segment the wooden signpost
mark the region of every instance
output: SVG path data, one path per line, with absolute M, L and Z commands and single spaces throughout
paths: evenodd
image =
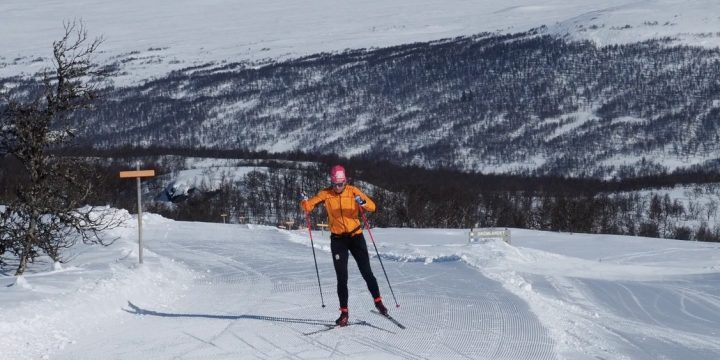
M 120 178 L 136 178 L 137 180 L 138 213 L 138 235 L 139 257 L 139 263 L 142 264 L 143 262 L 142 231 L 142 206 L 141 183 L 141 177 L 151 177 L 155 176 L 155 170 L 140 170 L 138 164 L 137 170 L 133 171 L 120 171 Z

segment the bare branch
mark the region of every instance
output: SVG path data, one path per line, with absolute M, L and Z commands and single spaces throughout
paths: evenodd
M 0 216 L 0 246 L 19 258 L 19 263 L 16 273 L 21 275 L 30 263 L 43 252 L 56 261 L 62 260 L 62 251 L 81 241 L 85 243 L 107 245 L 114 241 L 103 238 L 103 232 L 120 224 L 121 220 L 115 218 L 111 209 L 85 206 L 93 191 L 88 181 L 94 177 L 89 166 L 80 162 L 65 158 L 56 158 L 46 152 L 50 147 L 72 141 L 74 135 L 73 130 L 64 122 L 73 111 L 89 107 L 97 95 L 93 76 L 99 74 L 91 58 L 103 41 L 101 37 L 90 42 L 83 22 L 72 21 L 64 23 L 65 33 L 61 39 L 53 43 L 54 71 L 46 71 L 43 78 L 44 90 L 40 98 L 24 103 L 8 101 L 1 116 L 0 129 L 0 150 L 12 155 L 23 165 L 28 181 L 19 185 L 15 190 L 17 197 Z

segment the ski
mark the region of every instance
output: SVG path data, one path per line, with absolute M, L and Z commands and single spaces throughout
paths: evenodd
M 325 328 L 318 330 L 302 334 L 307 336 L 325 332 L 335 329 L 344 327 L 339 325 L 333 324 L 325 324 L 327 325 L 322 325 L 326 327 Z M 352 321 L 354 322 L 349 322 L 345 327 L 355 325 L 369 325 L 364 321 Z
M 377 314 L 377 315 L 387 319 L 397 326 L 402 329 L 406 329 L 406 327 L 390 315 L 384 315 L 379 312 L 376 310 L 370 310 L 372 313 Z
M 302 334 L 307 336 L 316 334 L 329 331 L 339 327 L 339 325 L 323 325 L 327 327 L 326 328 L 306 333 L 304 333 Z

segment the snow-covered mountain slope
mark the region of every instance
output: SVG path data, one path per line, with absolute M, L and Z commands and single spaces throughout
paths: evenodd
M 52 42 L 62 34 L 62 21 L 82 19 L 86 24 L 91 36 L 103 35 L 106 39 L 99 58 L 102 63 L 120 63 L 125 74 L 115 79 L 117 84 L 135 83 L 163 75 L 173 70 L 202 64 L 291 58 L 321 52 L 332 52 L 350 49 L 387 46 L 476 34 L 481 32 L 514 33 L 547 25 L 547 32 L 577 39 L 590 39 L 601 44 L 632 42 L 668 36 L 688 45 L 717 46 L 720 42 L 717 32 L 720 25 L 720 2 L 708 0 L 664 0 L 646 1 L 624 0 L 555 0 L 539 2 L 528 0 L 501 1 L 497 0 L 351 0 L 347 1 L 321 0 L 294 1 L 286 0 L 206 0 L 159 0 L 147 1 L 71 0 L 62 2 L 45 0 L 3 0 L 0 4 L 0 77 L 33 72 L 48 64 Z
M 158 144 L 166 146 L 193 148 L 198 146 L 275 152 L 299 150 L 308 153 L 359 156 L 433 168 L 448 167 L 473 171 L 611 178 L 653 175 L 695 165 L 707 170 L 715 168 L 720 141 L 718 86 L 720 82 L 720 50 L 668 45 L 664 40 L 601 48 L 588 42 L 568 42 L 536 31 L 500 36 L 486 35 L 372 50 L 355 50 L 333 55 L 322 54 L 251 69 L 239 63 L 218 67 L 188 69 L 140 86 L 118 90 L 84 118 L 87 131 L 79 138 L 88 146 L 103 148 Z
M 717 97 L 720 35 L 720 2 L 706 0 L 604 1 L 456 0 L 276 1 L 170 0 L 113 2 L 105 0 L 88 1 L 8 0 L 0 2 L 0 94 L 28 85 L 11 76 L 28 75 L 50 65 L 51 43 L 63 34 L 63 22 L 82 18 L 91 36 L 106 37 L 96 61 L 119 71 L 111 81 L 118 86 L 87 120 L 85 145 L 106 148 L 132 146 L 207 147 L 277 152 L 298 151 L 346 156 L 360 155 L 430 168 L 447 167 L 471 171 L 612 178 L 653 175 L 694 166 L 706 170 L 717 170 L 719 101 Z M 590 39 L 596 44 L 558 41 Z M 602 45 L 630 43 L 625 47 L 606 47 Z M 698 45 L 706 48 L 672 46 L 677 44 Z M 664 39 L 649 43 L 637 43 L 649 39 Z
M 60 359 L 214 358 L 280 358 L 423 359 L 428 358 L 457 359 L 656 359 L 661 358 L 716 359 L 720 354 L 717 338 L 720 327 L 719 276 L 720 247 L 714 244 L 630 237 L 552 233 L 512 229 L 511 245 L 497 240 L 468 245 L 466 229 L 373 229 L 373 234 L 400 307 L 396 307 L 376 257 L 371 261 L 386 302 L 406 330 L 370 313 L 371 299 L 351 260 L 350 269 L 350 315 L 355 324 L 343 329 L 328 330 L 337 308 L 327 233 L 313 232 L 326 309 L 322 307 L 307 231 L 289 231 L 257 226 L 174 222 L 150 214 L 145 216 L 145 264 L 138 268 L 133 221 L 114 233 L 122 238 L 110 248 L 74 248 L 75 258 L 62 269 L 46 272 L 41 264 L 21 279 L 6 275 L 0 276 L 0 307 L 5 315 L 0 323 L 1 359 L 47 358 Z

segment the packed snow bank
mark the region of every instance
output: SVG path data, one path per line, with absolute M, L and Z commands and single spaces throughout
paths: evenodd
M 518 229 L 511 229 L 513 244 L 508 244 L 499 239 L 489 239 L 485 242 L 469 244 L 467 229 L 372 229 L 380 255 L 384 259 L 407 262 L 423 262 L 427 264 L 449 261 L 462 261 L 483 272 L 494 273 L 508 271 L 551 276 L 557 275 L 593 279 L 618 280 L 658 280 L 675 275 L 703 274 L 720 272 L 720 254 L 704 254 L 710 256 L 696 256 L 710 249 L 719 249 L 720 245 L 653 238 L 586 234 L 567 234 Z M 314 247 L 329 252 L 329 233 L 313 231 Z M 290 241 L 309 245 L 308 230 L 287 231 Z M 365 236 L 371 255 L 375 255 L 370 237 L 366 231 Z
M 103 324 L 109 321 L 117 321 L 129 299 L 164 304 L 171 304 L 182 296 L 188 282 L 195 277 L 194 273 L 171 260 L 160 257 L 149 251 L 144 252 L 144 265 L 138 266 L 136 218 L 120 213 L 128 219 L 123 227 L 117 228 L 105 234 L 108 239 L 119 238 L 113 245 L 107 247 L 79 245 L 69 250 L 70 266 L 56 269 L 50 260 L 39 259 L 40 263 L 47 262 L 49 271 L 37 271 L 44 266 L 32 265 L 27 275 L 0 277 L 0 310 L 3 314 L 0 325 L 0 359 L 31 359 L 45 358 L 73 343 L 78 336 L 89 333 L 103 333 Z M 170 221 L 149 213 L 144 219 L 147 225 Z

